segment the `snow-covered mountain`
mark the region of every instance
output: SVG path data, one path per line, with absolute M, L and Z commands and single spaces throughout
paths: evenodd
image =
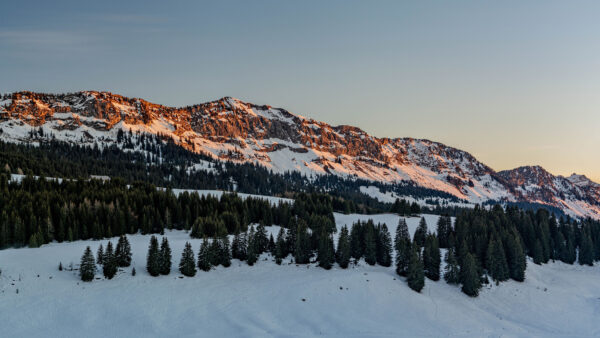
M 573 215 L 600 218 L 600 187 L 583 176 L 574 175 L 568 178 L 553 175 L 538 167 L 526 167 L 498 173 L 466 152 L 429 140 L 406 138 L 377 138 L 353 126 L 334 126 L 293 114 L 283 109 L 243 102 L 230 97 L 192 106 L 176 108 L 151 103 L 141 99 L 129 98 L 106 92 L 85 91 L 69 94 L 56 95 L 26 92 L 8 94 L 0 97 L 0 138 L 15 142 L 27 142 L 32 128 L 42 128 L 45 135 L 76 143 L 115 142 L 119 130 L 144 132 L 170 136 L 180 145 L 192 151 L 205 153 L 217 159 L 256 163 L 271 169 L 275 172 L 298 171 L 307 175 L 320 174 L 332 174 L 349 178 L 359 178 L 390 183 L 410 181 L 422 187 L 443 191 L 470 202 L 478 203 L 490 200 L 515 202 L 522 201 L 551 205 Z

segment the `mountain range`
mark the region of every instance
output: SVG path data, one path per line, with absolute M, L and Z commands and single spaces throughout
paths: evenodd
M 520 202 L 541 204 L 557 208 L 572 216 L 600 218 L 600 186 L 583 175 L 574 174 L 568 177 L 554 175 L 539 166 L 527 166 L 497 172 L 467 152 L 425 139 L 403 138 L 380 138 L 372 136 L 357 127 L 344 125 L 335 126 L 291 113 L 284 109 L 249 103 L 230 97 L 190 106 L 177 108 L 151 103 L 142 99 L 126 97 L 108 92 L 84 91 L 68 94 L 51 94 L 27 92 L 16 92 L 0 96 L 0 139 L 11 142 L 30 142 L 31 130 L 43 130 L 43 134 L 56 139 L 79 144 L 107 144 L 116 142 L 120 130 L 146 133 L 171 137 L 178 145 L 194 152 L 207 154 L 216 160 L 255 163 L 278 173 L 297 171 L 307 176 L 331 174 L 350 179 L 358 178 L 392 184 L 411 182 L 418 186 L 448 193 L 468 203 L 499 202 Z

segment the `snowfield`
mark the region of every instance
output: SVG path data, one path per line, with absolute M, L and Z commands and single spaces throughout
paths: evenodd
M 596 337 L 600 335 L 600 325 L 597 320 L 600 312 L 600 268 L 556 263 L 538 266 L 529 261 L 525 283 L 510 281 L 497 286 L 484 287 L 477 299 L 462 294 L 458 287 L 428 280 L 421 294 L 408 288 L 404 279 L 396 275 L 393 267 L 370 266 L 363 263 L 345 270 L 335 266 L 330 272 L 312 265 L 297 266 L 289 263 L 289 257 L 280 267 L 265 253 L 253 268 L 234 259 L 231 268 L 218 267 L 209 272 L 199 271 L 194 278 L 183 278 L 178 271 L 178 264 L 185 242 L 190 241 L 196 255 L 202 240 L 192 239 L 184 231 L 166 231 L 173 253 L 173 270 L 169 276 L 151 277 L 145 270 L 145 259 L 150 235 L 129 235 L 137 276 L 131 276 L 131 267 L 122 269 L 113 280 L 104 280 L 99 273 L 92 283 L 81 283 L 76 271 L 58 271 L 59 261 L 67 270 L 70 263 L 77 265 L 86 246 L 90 245 L 95 255 L 100 242 L 106 247 L 107 240 L 48 244 L 36 249 L 9 249 L 0 251 L 0 336 L 5 337 L 191 337 L 264 337 L 277 336 L 298 337 L 321 336 L 348 337 L 427 337 L 447 336 L 470 337 Z M 338 228 L 359 219 L 373 218 L 375 222 L 386 222 L 393 235 L 399 217 L 391 214 L 377 215 L 335 215 Z M 437 216 L 425 215 L 430 231 L 435 228 Z M 418 224 L 418 218 L 408 218 L 411 235 Z M 280 227 L 268 227 L 269 232 L 276 234 Z

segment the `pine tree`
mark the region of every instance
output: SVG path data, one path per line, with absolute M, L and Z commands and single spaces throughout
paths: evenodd
M 103 273 L 104 277 L 108 279 L 112 279 L 113 278 L 117 271 L 117 266 L 112 243 L 109 241 L 106 248 L 106 252 L 104 253 L 103 262 L 104 260 L 103 269 Z
M 413 244 L 420 247 L 423 247 L 427 233 L 427 225 L 426 221 L 424 217 L 421 217 L 419 224 L 415 232 L 413 239 Z
M 471 254 L 467 252 L 460 268 L 462 288 L 461 288 L 464 293 L 472 297 L 478 296 L 479 289 L 481 288 L 481 283 L 480 278 L 476 264 L 475 260 Z
M 377 250 L 377 263 L 382 266 L 387 267 L 391 266 L 392 262 L 392 258 L 391 256 L 392 246 L 391 237 L 388 229 L 385 223 L 379 229 L 378 233 Z
M 231 266 L 231 254 L 229 240 L 228 236 L 225 234 L 219 239 L 220 241 L 220 264 L 224 267 L 228 268 L 227 267 Z
M 543 262 L 544 258 L 543 255 L 543 250 L 542 245 L 539 239 L 535 241 L 534 249 L 533 250 L 533 259 L 534 263 L 539 265 Z
M 104 253 L 102 244 L 100 244 L 97 251 L 97 264 L 102 265 L 103 263 L 103 259 Z
M 336 253 L 336 259 L 340 267 L 344 269 L 348 267 L 350 260 L 351 256 L 350 249 L 350 241 L 349 234 L 347 226 L 344 225 L 341 229 L 340 235 L 338 241 L 338 247 Z
M 210 263 L 211 266 L 216 266 L 220 265 L 221 261 L 221 245 L 220 241 L 216 238 L 214 238 L 211 242 L 209 246 L 208 253 L 208 259 Z
M 508 265 L 502 243 L 494 238 L 492 238 L 489 243 L 487 252 L 486 265 L 489 273 L 494 280 L 499 281 L 503 281 L 509 279 L 509 270 Z
M 589 234 L 585 232 L 582 235 L 581 244 L 579 250 L 579 254 L 578 261 L 580 265 L 586 265 L 593 266 L 594 256 L 594 252 L 593 243 Z
M 406 276 L 411 252 L 411 241 L 406 222 L 404 219 L 400 219 L 397 229 L 396 228 L 395 242 L 394 244 L 396 252 L 396 273 L 402 276 Z
M 258 255 L 262 254 L 262 253 L 267 251 L 268 247 L 269 240 L 267 236 L 267 232 L 265 227 L 263 223 L 262 222 L 257 226 L 255 236 L 255 242 Z
M 364 254 L 365 258 L 365 262 L 370 265 L 376 264 L 377 260 L 377 251 L 376 243 L 375 230 L 372 224 L 367 223 L 366 227 L 365 242 L 365 250 Z
M 324 229 L 319 239 L 318 256 L 319 266 L 327 270 L 331 269 L 332 266 L 335 260 L 334 256 L 333 247 L 333 240 L 330 235 Z
M 420 292 L 424 286 L 425 283 L 424 278 L 424 269 L 423 262 L 418 252 L 418 247 L 413 245 L 413 249 L 412 247 L 411 250 L 407 273 L 407 280 L 408 286 L 416 292 Z
M 517 234 L 513 235 L 509 235 L 507 241 L 507 257 L 509 269 L 509 276 L 514 280 L 522 282 L 525 278 L 525 273 L 527 261 L 519 239 Z
M 258 249 L 258 245 L 256 241 L 256 237 L 254 228 L 255 227 L 251 226 L 247 237 L 248 237 L 247 252 L 247 258 L 246 260 L 248 265 L 251 266 L 255 264 L 257 262 L 259 254 Z
M 147 262 L 146 266 L 147 270 L 150 275 L 155 277 L 159 275 L 161 266 L 160 261 L 161 259 L 159 250 L 159 246 L 157 238 L 153 235 L 150 240 L 150 242 L 147 257 Z
M 163 237 L 160 249 L 159 256 L 159 261 L 160 265 L 159 270 L 160 274 L 164 275 L 168 275 L 170 273 L 171 269 L 171 263 L 172 265 L 171 258 L 172 260 L 171 250 L 168 241 L 167 237 Z
M 126 267 L 130 266 L 132 258 L 131 247 L 129 241 L 125 235 L 121 235 L 119 239 L 116 247 L 115 254 L 117 261 L 117 265 L 120 267 Z
M 294 256 L 295 262 L 298 264 L 308 264 L 310 260 L 311 249 L 310 248 L 310 239 L 307 230 L 306 223 L 301 220 L 298 225 L 297 235 L 296 242 L 296 246 Z
M 287 256 L 286 250 L 285 235 L 285 229 L 281 228 L 277 236 L 277 239 L 275 245 L 275 258 L 276 264 L 280 265 L 281 264 L 284 257 Z
M 444 274 L 444 278 L 448 284 L 458 284 L 460 281 L 460 271 L 456 257 L 454 253 L 454 248 L 450 247 L 447 252 L 445 257 L 446 265 Z
M 351 255 L 355 260 L 359 260 L 363 255 L 364 248 L 363 247 L 363 233 L 362 229 L 363 227 L 360 222 L 358 222 L 353 224 L 350 231 L 350 245 Z
M 271 233 L 269 237 L 268 250 L 268 252 L 273 253 L 274 253 L 275 247 L 275 242 L 272 233 Z
M 428 278 L 434 281 L 438 281 L 440 279 L 440 275 L 441 255 L 438 243 L 437 237 L 433 234 L 429 234 L 426 239 L 424 248 L 423 253 L 423 258 L 425 274 Z
M 196 264 L 191 244 L 188 242 L 186 242 L 182 255 L 180 262 L 179 267 L 180 272 L 185 276 L 191 277 L 195 276 L 196 272 Z
M 87 282 L 92 281 L 94 278 L 96 270 L 95 260 L 92 253 L 91 249 L 88 245 L 81 259 L 80 268 L 80 272 L 79 270 L 81 280 Z
M 197 262 L 199 270 L 208 271 L 211 269 L 211 266 L 209 258 L 209 244 L 208 240 L 205 235 L 201 244 L 198 254 L 198 260 Z
M 451 218 L 447 216 L 441 216 L 438 220 L 437 227 L 437 235 L 439 243 L 439 247 L 444 248 L 449 248 L 449 243 L 451 232 L 452 234 Z

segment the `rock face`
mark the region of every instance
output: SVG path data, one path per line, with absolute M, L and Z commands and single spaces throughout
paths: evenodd
M 230 97 L 187 107 L 175 108 L 151 103 L 141 99 L 129 98 L 106 92 L 85 91 L 58 95 L 27 92 L 11 93 L 0 98 L 0 125 L 3 139 L 17 142 L 27 141 L 29 129 L 39 128 L 59 139 L 71 142 L 114 142 L 118 129 L 168 135 L 178 144 L 191 151 L 207 153 L 217 159 L 257 163 L 278 172 L 298 171 L 307 175 L 328 174 L 387 182 L 411 181 L 420 186 L 446 192 L 465 200 L 478 203 L 489 200 L 506 201 L 528 201 L 556 206 L 574 215 L 600 217 L 600 186 L 577 174 L 568 178 L 553 175 L 538 167 L 526 167 L 498 173 L 466 152 L 433 141 L 407 138 L 375 138 L 358 128 L 350 126 L 331 126 L 325 123 L 295 115 L 283 109 L 243 102 Z

